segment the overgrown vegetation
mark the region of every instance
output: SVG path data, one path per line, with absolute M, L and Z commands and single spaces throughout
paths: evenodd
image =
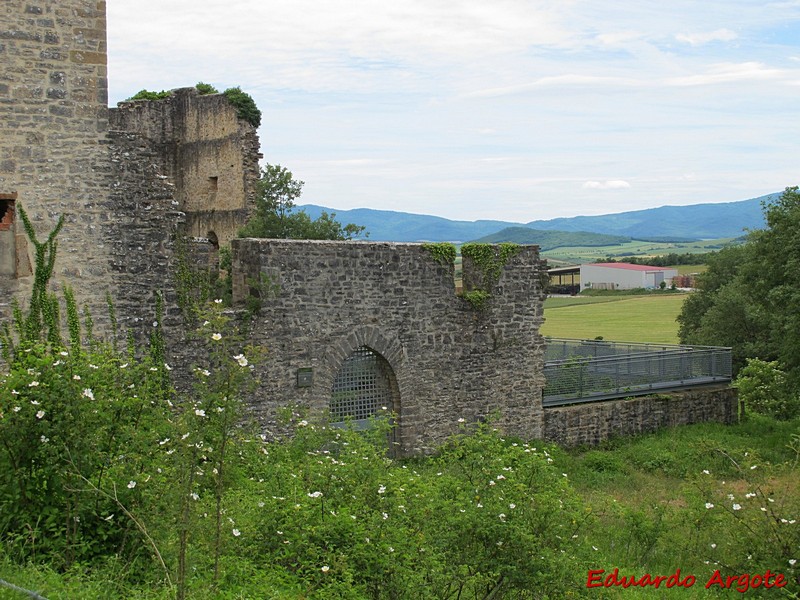
M 238 86 L 226 89 L 223 93 L 231 104 L 237 109 L 237 113 L 239 118 L 248 122 L 256 128 L 260 127 L 261 119 L 261 113 L 252 97 L 247 93 L 243 91 Z
M 507 262 L 520 251 L 521 246 L 514 243 L 504 243 L 497 245 L 481 243 L 467 243 L 462 245 L 460 249 L 462 258 L 470 260 L 480 273 L 479 277 L 472 277 L 465 280 L 465 288 L 461 295 L 468 302 L 476 309 L 483 310 L 491 297 L 492 290 L 498 281 Z
M 238 86 L 226 89 L 223 93 L 231 104 L 237 111 L 238 118 L 246 121 L 257 128 L 261 125 L 261 113 L 252 97 Z M 128 101 L 143 100 L 149 100 L 154 101 L 166 99 L 173 95 L 173 91 L 161 91 L 159 92 L 142 89 L 134 95 L 127 99 Z M 213 85 L 199 82 L 195 87 L 201 95 L 217 94 L 219 92 Z
M 763 206 L 767 228 L 750 232 L 747 243 L 740 246 L 724 249 L 711 258 L 708 269 L 698 278 L 698 292 L 688 298 L 679 317 L 680 338 L 683 343 L 732 346 L 736 368 L 741 368 L 749 357 L 769 362 L 778 361 L 778 367 L 787 373 L 787 383 L 794 395 L 800 394 L 800 271 L 797 267 L 797 257 L 800 246 L 800 194 L 797 187 L 790 187 L 776 200 Z
M 435 260 L 442 265 L 454 265 L 456 260 L 457 254 L 456 248 L 454 244 L 446 242 L 441 242 L 439 243 L 425 243 L 421 246 L 426 250 L 431 253 Z
M 153 101 L 158 100 L 162 100 L 172 96 L 172 92 L 163 90 L 159 92 L 143 89 L 138 92 L 126 100 L 128 101 L 145 100 L 149 100 Z
M 173 368 L 165 356 L 159 307 L 149 348 L 119 350 L 90 336 L 70 293 L 65 298 L 69 344 L 47 333 L 61 324 L 54 311 L 46 312 L 37 337 L 28 337 L 22 317 L 4 341 L 7 364 L 0 378 L 0 560 L 4 581 L 49 597 L 155 599 L 255 598 L 302 599 L 532 599 L 630 596 L 628 588 L 586 588 L 592 572 L 618 573 L 620 577 L 669 576 L 678 569 L 698 580 L 692 588 L 641 587 L 639 597 L 728 597 L 729 588 L 788 599 L 800 593 L 800 490 L 797 486 L 800 422 L 757 416 L 736 426 L 698 425 L 628 440 L 612 440 L 599 449 L 564 451 L 550 445 L 505 438 L 488 423 L 455 423 L 452 438 L 431 456 L 405 460 L 388 458 L 389 414 L 366 431 L 327 427 L 295 409 L 286 409 L 285 422 L 295 433 L 290 439 L 268 440 L 249 427 L 241 400 L 253 383 L 251 365 L 259 351 L 244 344 L 216 301 L 206 303 L 192 343 L 198 349 L 194 393 L 180 395 L 169 384 Z M 769 570 L 788 582 L 785 588 L 766 590 L 753 577 Z M 46 270 L 51 258 L 37 255 L 36 268 Z M 781 386 L 775 376 L 766 385 Z

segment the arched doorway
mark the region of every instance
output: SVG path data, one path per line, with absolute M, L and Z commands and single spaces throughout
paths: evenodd
M 383 415 L 399 414 L 399 390 L 393 369 L 387 360 L 380 354 L 367 346 L 361 346 L 355 350 L 346 358 L 333 382 L 330 405 L 330 421 L 333 426 L 351 423 L 356 429 L 364 429 L 370 426 L 370 418 Z

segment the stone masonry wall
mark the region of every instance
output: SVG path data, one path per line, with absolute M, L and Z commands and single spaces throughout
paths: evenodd
M 109 250 L 101 233 L 112 217 L 106 205 L 109 171 L 107 140 L 106 2 L 94 0 L 68 0 L 56 2 L 40 0 L 5 0 L 0 8 L 0 195 L 17 194 L 16 203 L 27 211 L 40 237 L 46 235 L 55 225 L 59 215 L 66 214 L 66 223 L 59 237 L 59 254 L 54 281 L 70 281 L 79 300 L 94 305 L 114 286 L 110 276 Z M 28 266 L 33 260 L 18 218 L 13 224 L 15 252 L 19 253 L 17 273 L 0 277 L 0 319 L 8 317 L 10 296 L 17 292 L 24 299 L 32 283 Z
M 295 405 L 309 409 L 312 418 L 321 417 L 329 407 L 333 381 L 344 361 L 357 347 L 367 346 L 385 358 L 396 376 L 400 399 L 393 408 L 398 415 L 398 440 L 403 453 L 427 452 L 457 430 L 459 418 L 471 423 L 498 413 L 498 425 L 507 432 L 530 438 L 543 436 L 543 338 L 538 334 L 542 319 L 543 291 L 540 284 L 544 267 L 536 247 L 523 247 L 506 265 L 485 310 L 478 310 L 455 294 L 453 264 L 442 265 L 420 244 L 234 239 L 233 244 L 234 305 L 242 305 L 251 291 L 250 281 L 262 274 L 279 287 L 276 297 L 267 298 L 259 316 L 253 321 L 252 342 L 267 348 L 268 356 L 259 373 L 261 382 L 254 405 L 255 414 L 267 428 L 276 427 L 276 413 L 279 407 Z M 297 370 L 312 369 L 312 386 L 297 387 Z
M 549 408 L 544 410 L 544 439 L 564 446 L 595 445 L 614 436 L 627 436 L 656 431 L 661 428 L 705 422 L 732 424 L 738 421 L 738 400 L 735 388 L 725 387 L 704 387 L 666 395 L 648 396 Z

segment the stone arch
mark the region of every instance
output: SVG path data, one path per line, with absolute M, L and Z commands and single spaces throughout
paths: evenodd
M 390 364 L 381 354 L 366 346 L 359 346 L 349 355 L 342 364 L 335 377 L 332 385 L 329 406 L 329 416 L 331 423 L 337 424 L 349 421 L 357 428 L 362 429 L 368 427 L 372 418 L 399 412 L 400 405 L 399 390 L 396 377 Z
M 351 331 L 336 343 L 332 344 L 325 357 L 325 364 L 320 375 L 319 385 L 326 398 L 326 408 L 330 409 L 330 404 L 337 378 L 348 365 L 349 360 L 351 365 L 358 359 L 351 358 L 367 351 L 375 355 L 375 368 L 384 375 L 390 390 L 390 404 L 381 403 L 378 407 L 379 412 L 383 405 L 394 414 L 395 422 L 390 444 L 394 447 L 402 443 L 400 434 L 403 418 L 404 403 L 405 352 L 397 337 L 388 335 L 375 326 L 362 326 Z

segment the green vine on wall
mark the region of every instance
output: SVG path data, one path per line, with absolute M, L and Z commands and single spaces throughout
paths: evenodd
M 490 299 L 491 295 L 490 293 L 481 289 L 474 289 L 476 290 L 466 291 L 461 293 L 461 297 L 463 298 L 477 310 L 481 310 L 485 309 L 489 299 Z
M 462 257 L 469 258 L 480 271 L 481 275 L 481 285 L 471 290 L 466 290 L 460 295 L 478 310 L 483 310 L 486 306 L 491 295 L 491 289 L 497 283 L 504 267 L 511 258 L 521 251 L 521 245 L 512 243 L 504 243 L 497 245 L 482 243 L 466 243 L 461 246 Z
M 436 261 L 443 265 L 454 265 L 457 253 L 455 245 L 448 242 L 440 242 L 436 243 L 423 243 L 421 247 L 431 253 Z

